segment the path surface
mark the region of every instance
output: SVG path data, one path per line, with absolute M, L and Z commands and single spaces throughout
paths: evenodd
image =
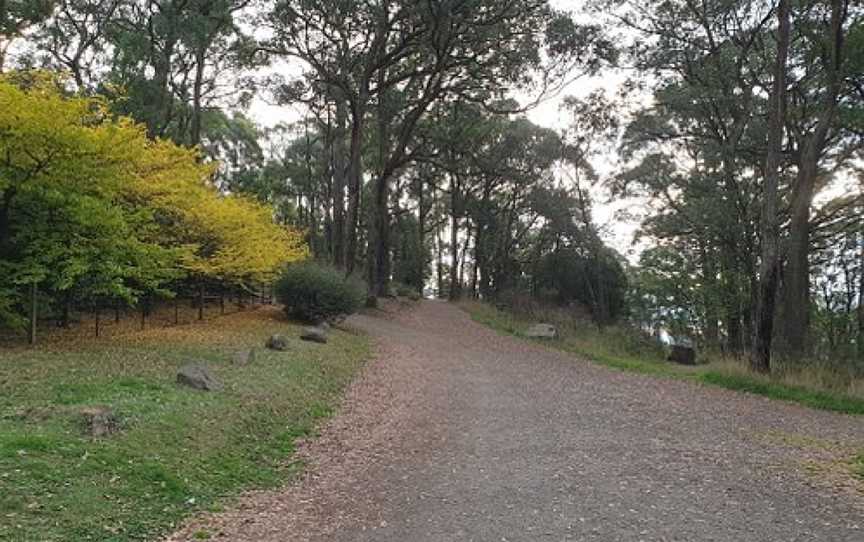
M 829 442 L 864 445 L 864 421 L 728 391 L 608 370 L 516 339 L 501 336 L 473 322 L 457 308 L 440 302 L 425 302 L 417 308 L 390 318 L 357 317 L 353 322 L 379 340 L 379 355 L 350 390 L 342 410 L 302 452 L 310 464 L 309 475 L 281 491 L 249 494 L 231 511 L 198 519 L 170 540 L 190 540 L 203 528 L 216 540 L 271 542 L 301 540 L 409 542 L 418 541 L 601 541 L 864 541 L 864 497 L 847 485 L 842 466 L 805 468 L 805 461 L 827 466 L 840 452 Z M 807 471 L 824 467 L 818 477 Z

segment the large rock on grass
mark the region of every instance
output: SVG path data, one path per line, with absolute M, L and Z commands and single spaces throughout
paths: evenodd
M 328 340 L 327 334 L 326 330 L 320 327 L 306 327 L 300 337 L 303 341 L 313 342 L 321 344 L 326 344 Z
M 689 346 L 679 345 L 673 345 L 667 360 L 673 362 L 683 365 L 696 365 L 696 354 L 695 349 Z
M 559 334 L 557 328 L 553 325 L 545 323 L 538 323 L 533 325 L 525 332 L 525 336 L 529 338 L 553 340 L 559 338 Z
M 280 351 L 287 351 L 289 348 L 289 343 L 288 339 L 284 336 L 279 334 L 274 334 L 268 339 L 266 343 L 266 347 L 271 350 Z
M 184 385 L 192 388 L 204 391 L 217 391 L 223 388 L 222 384 L 212 373 L 207 367 L 199 363 L 190 363 L 180 368 L 177 374 L 176 380 L 178 384 Z

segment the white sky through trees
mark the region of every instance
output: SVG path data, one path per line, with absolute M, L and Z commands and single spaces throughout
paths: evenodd
M 636 200 L 625 200 L 609 201 L 609 194 L 602 186 L 607 179 L 617 171 L 617 151 L 615 143 L 609 143 L 591 162 L 601 177 L 592 190 L 594 219 L 604 240 L 633 262 L 638 257 L 639 249 L 634 243 L 634 235 L 638 227 L 638 221 L 631 216 L 637 215 L 641 203 Z M 620 72 L 608 70 L 592 77 L 583 77 L 569 83 L 556 93 L 546 96 L 525 115 L 537 125 L 560 131 L 567 128 L 569 115 L 561 109 L 565 97 L 570 96 L 581 98 L 599 89 L 606 91 L 611 99 L 619 90 L 627 75 Z M 259 95 L 252 103 L 249 114 L 255 122 L 265 127 L 271 127 L 277 124 L 296 122 L 304 116 L 303 104 L 289 105 L 275 105 L 269 102 L 267 95 Z M 288 80 L 293 73 L 300 74 L 301 66 L 278 62 L 266 72 L 279 72 Z M 550 0 L 553 7 L 575 13 L 584 5 L 583 0 Z M 523 105 L 533 101 L 537 97 L 518 92 L 515 96 Z M 622 215 L 622 211 L 631 218 Z M 563 175 L 562 182 L 567 182 Z

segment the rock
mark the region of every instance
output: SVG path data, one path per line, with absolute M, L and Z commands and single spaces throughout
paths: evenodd
M 177 375 L 177 383 L 191 387 L 203 391 L 216 391 L 221 390 L 223 386 L 215 377 L 208 368 L 198 363 L 190 363 L 180 368 Z
M 557 339 L 559 336 L 557 328 L 551 324 L 539 323 L 533 325 L 526 331 L 525 335 L 530 338 L 547 339 Z
M 320 327 L 309 327 L 304 329 L 304 330 L 300 337 L 302 340 L 312 342 L 323 344 L 327 344 L 327 331 Z
M 325 332 L 329 332 L 331 328 L 332 327 L 330 323 L 326 321 L 324 321 L 315 326 L 316 327 L 317 327 L 325 331 Z
M 255 361 L 256 351 L 253 347 L 252 349 L 241 350 L 234 353 L 232 359 L 232 365 L 243 366 L 249 365 Z
M 266 347 L 269 349 L 279 351 L 284 351 L 288 350 L 289 346 L 289 340 L 284 336 L 279 334 L 275 334 L 270 337 L 266 343 Z
M 119 419 L 109 407 L 103 406 L 84 407 L 80 412 L 83 419 L 86 434 L 95 438 L 108 436 L 119 431 L 120 427 Z
M 679 345 L 673 345 L 670 354 L 667 359 L 669 361 L 684 365 L 696 365 L 696 352 L 692 347 Z

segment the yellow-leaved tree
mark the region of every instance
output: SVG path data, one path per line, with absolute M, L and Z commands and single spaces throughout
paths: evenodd
M 148 139 L 145 128 L 127 118 L 113 116 L 101 98 L 69 96 L 58 77 L 38 71 L 0 75 L 0 302 L 0 321 L 15 325 L 32 309 L 37 297 L 52 305 L 73 302 L 80 305 L 120 299 L 132 304 L 145 295 L 172 295 L 172 287 L 185 277 L 232 283 L 269 281 L 284 263 L 303 258 L 307 252 L 299 234 L 274 223 L 272 209 L 237 196 L 220 194 L 212 183 L 215 165 L 202 163 L 196 150 L 180 147 L 168 141 Z

